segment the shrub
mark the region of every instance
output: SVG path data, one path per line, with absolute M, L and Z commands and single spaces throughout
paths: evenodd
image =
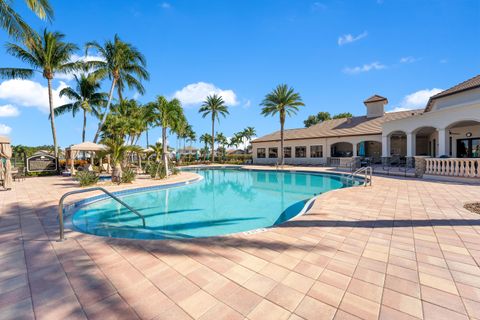
M 123 183 L 130 183 L 134 181 L 136 176 L 135 172 L 133 170 L 128 168 L 129 169 L 124 170 L 122 174 L 121 181 Z
M 96 184 L 99 180 L 99 176 L 94 173 L 95 172 L 83 171 L 78 171 L 75 177 L 79 182 L 82 187 Z
M 157 172 L 157 168 L 158 170 L 158 179 L 162 179 L 166 177 L 165 170 L 163 163 L 149 163 L 151 164 L 145 166 L 145 172 L 151 176 L 154 179 Z M 178 174 L 179 173 L 179 169 L 178 169 L 171 163 L 169 163 L 169 168 L 172 175 Z

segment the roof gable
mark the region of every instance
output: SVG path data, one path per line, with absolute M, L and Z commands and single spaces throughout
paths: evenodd
M 431 97 L 430 98 L 424 111 L 427 112 L 431 110 L 433 106 L 434 100 L 444 97 L 448 96 L 476 88 L 480 88 L 480 75 L 476 76 L 456 85 L 435 95 Z
M 366 103 L 370 103 L 382 101 L 386 101 L 388 104 L 388 102 L 387 98 L 384 97 L 376 94 L 370 97 L 365 100 L 364 101 L 365 105 Z

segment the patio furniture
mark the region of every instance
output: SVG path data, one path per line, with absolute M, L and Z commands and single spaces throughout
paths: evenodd
M 24 167 L 22 168 L 14 168 L 12 171 L 12 175 L 13 181 L 21 181 L 25 180 L 26 175 L 25 172 L 26 168 Z

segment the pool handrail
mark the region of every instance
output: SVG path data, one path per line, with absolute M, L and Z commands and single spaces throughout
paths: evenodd
M 138 216 L 142 219 L 143 227 L 147 226 L 146 225 L 144 216 L 113 194 L 105 189 L 101 187 L 95 187 L 91 188 L 71 191 L 66 193 L 60 198 L 59 202 L 58 211 L 60 230 L 60 237 L 59 241 L 65 240 L 64 233 L 64 221 L 63 217 L 64 209 L 64 202 L 65 198 L 71 195 L 76 194 L 89 192 L 94 191 L 101 191 L 110 197 L 118 202 L 125 207 Z
M 370 166 L 366 166 L 368 167 L 362 167 L 353 172 L 346 177 L 346 178 L 352 180 L 353 182 L 354 177 L 361 174 L 362 173 L 364 173 L 364 181 L 363 181 L 365 188 L 367 185 L 372 186 L 372 180 L 373 168 Z

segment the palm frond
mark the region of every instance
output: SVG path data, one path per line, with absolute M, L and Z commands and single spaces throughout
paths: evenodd
M 34 69 L 18 68 L 0 68 L 0 78 L 9 79 L 28 79 L 32 77 L 34 73 Z

